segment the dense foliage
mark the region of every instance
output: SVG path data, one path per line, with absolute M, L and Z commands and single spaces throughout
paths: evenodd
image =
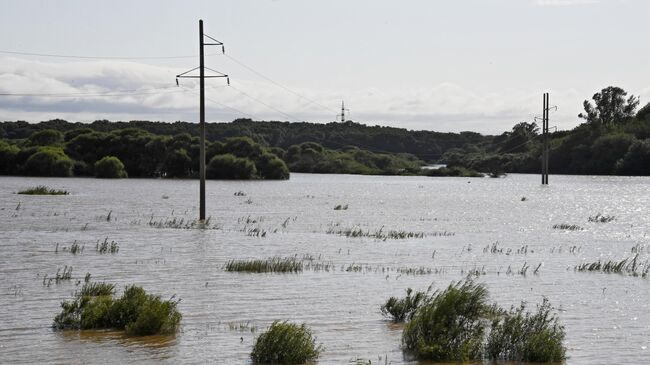
M 117 157 L 111 156 L 106 156 L 94 163 L 95 176 L 99 178 L 126 178 L 128 175 L 124 169 L 124 165 Z
M 171 335 L 177 332 L 182 315 L 176 309 L 178 301 L 168 300 L 163 300 L 158 296 L 148 294 L 141 287 L 133 286 L 127 286 L 121 298 L 113 299 L 114 285 L 105 283 L 86 283 L 73 300 L 60 303 L 63 311 L 55 317 L 53 325 L 54 329 L 92 329 L 113 328 L 126 331 L 128 335 L 141 336 L 159 334 Z
M 650 103 L 635 113 L 640 100 L 633 95 L 628 97 L 625 91 L 616 87 L 607 87 L 592 97 L 593 102 L 585 101 L 583 106 L 586 111 L 578 116 L 586 121 L 570 131 L 558 131 L 550 134 L 550 153 L 549 160 L 550 172 L 556 174 L 641 175 L 646 176 L 650 175 Z M 536 123 L 524 123 L 516 124 L 511 131 L 495 137 L 488 143 L 466 145 L 462 148 L 449 149 L 440 161 L 450 166 L 460 166 L 487 172 L 505 172 L 538 173 L 541 168 L 542 139 Z

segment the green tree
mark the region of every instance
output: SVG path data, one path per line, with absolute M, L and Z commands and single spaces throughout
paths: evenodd
M 617 164 L 617 171 L 619 174 L 639 176 L 650 176 L 650 138 L 642 141 L 638 140 L 631 145 L 623 158 Z
M 231 154 L 216 155 L 211 159 L 207 167 L 206 172 L 207 178 L 212 179 L 235 179 L 240 180 L 253 179 L 257 177 L 257 171 L 254 163 L 249 159 L 237 157 Z
M 62 143 L 64 139 L 64 135 L 59 131 L 51 129 L 47 129 L 35 132 L 29 137 L 29 144 L 33 146 L 43 146 L 58 145 Z
M 597 139 L 591 147 L 591 164 L 589 173 L 598 174 L 614 174 L 617 161 L 625 156 L 630 146 L 635 140 L 634 136 L 627 134 L 607 134 Z
M 263 153 L 257 161 L 256 165 L 261 177 L 265 179 L 277 179 L 282 180 L 289 179 L 289 170 L 285 162 L 273 154 L 267 153 Z
M 0 174 L 5 175 L 16 174 L 17 170 L 16 158 L 21 149 L 16 146 L 8 144 L 0 139 Z
M 166 160 L 164 169 L 167 177 L 187 177 L 190 173 L 192 166 L 192 161 L 187 152 L 184 148 L 180 148 L 173 151 L 168 155 Z
M 95 168 L 95 176 L 99 178 L 126 178 L 128 175 L 123 164 L 120 159 L 114 156 L 106 156 L 96 162 L 94 166 Z
M 639 104 L 639 98 L 632 95 L 626 99 L 627 92 L 620 88 L 610 86 L 595 94 L 592 98 L 595 105 L 585 99 L 583 105 L 586 112 L 579 114 L 579 117 L 586 120 L 589 124 L 596 125 L 609 126 L 616 123 L 620 123 L 626 121 L 635 116 L 635 111 Z
M 65 154 L 61 148 L 53 147 L 42 147 L 38 149 L 39 150 L 28 158 L 23 168 L 26 175 L 37 176 L 45 176 L 68 177 L 73 175 L 73 167 L 74 163 L 72 159 Z

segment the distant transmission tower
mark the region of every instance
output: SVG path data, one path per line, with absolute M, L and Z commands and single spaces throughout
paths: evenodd
M 342 101 L 341 110 L 341 114 L 337 114 L 336 119 L 337 119 L 340 117 L 341 122 L 344 123 L 346 122 L 345 115 L 346 110 L 348 113 L 350 110 L 345 108 L 344 103 L 344 101 Z

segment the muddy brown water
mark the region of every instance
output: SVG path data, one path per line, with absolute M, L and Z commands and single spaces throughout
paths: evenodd
M 407 286 L 419 290 L 442 288 L 474 271 L 489 288 L 492 300 L 506 307 L 526 301 L 533 306 L 547 296 L 566 327 L 567 364 L 647 363 L 650 338 L 650 279 L 617 274 L 574 272 L 574 266 L 588 261 L 629 258 L 639 251 L 639 262 L 647 261 L 650 242 L 650 178 L 553 176 L 549 187 L 540 187 L 538 175 L 511 175 L 502 179 L 430 178 L 292 174 L 291 180 L 278 182 L 207 182 L 207 210 L 214 230 L 154 228 L 149 223 L 189 222 L 197 217 L 198 181 L 185 180 L 125 179 L 121 180 L 0 177 L 0 273 L 3 279 L 0 295 L 0 363 L 196 363 L 247 364 L 254 340 L 274 319 L 307 323 L 325 349 L 318 364 L 346 364 L 355 359 L 369 359 L 374 364 L 416 364 L 404 358 L 400 349 L 401 326 L 395 326 L 382 317 L 378 307 L 391 295 L 403 295 Z M 50 328 L 62 300 L 70 299 L 88 272 L 94 280 L 113 282 L 120 289 L 133 283 L 165 298 L 180 297 L 181 330 L 176 337 L 127 338 L 115 331 L 55 332 Z M 223 267 L 228 260 L 296 256 L 312 267 L 299 274 L 253 274 L 225 272 Z M 424 234 L 424 238 L 386 239 L 342 236 L 334 233 L 356 228 L 372 233 L 399 230 Z M 69 196 L 27 196 L 14 193 L 37 184 L 71 191 Z M 94 246 L 105 239 L 119 243 L 119 253 L 99 255 Z M 48 283 L 65 265 L 73 267 L 72 280 Z M 588 222 L 589 217 L 600 214 L 616 217 L 609 223 Z M 551 228 L 562 223 L 584 228 L 572 231 Z M 74 255 L 67 250 L 76 241 L 84 251 Z M 333 210 L 339 204 L 348 206 L 348 210 Z M 518 272 L 528 265 L 525 277 Z

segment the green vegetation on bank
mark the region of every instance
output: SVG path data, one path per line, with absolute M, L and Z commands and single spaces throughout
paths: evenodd
M 126 287 L 122 296 L 117 299 L 113 299 L 114 289 L 114 284 L 87 282 L 76 294 L 74 300 L 61 303 L 62 310 L 54 319 L 53 327 L 60 330 L 73 329 L 97 329 L 112 328 L 120 330 L 125 330 L 128 335 L 141 336 L 158 334 L 169 335 L 175 334 L 179 327 L 181 315 L 176 308 L 179 301 L 169 300 L 163 300 L 158 296 L 148 294 L 141 287 L 133 286 Z
M 506 310 L 488 303 L 488 290 L 484 285 L 468 280 L 448 287 L 444 290 L 431 293 L 417 292 L 413 297 L 409 288 L 406 299 L 391 298 L 380 308 L 385 315 L 392 317 L 394 321 L 407 320 L 402 337 L 402 345 L 405 353 L 419 360 L 426 360 L 439 362 L 488 360 L 492 361 L 561 362 L 565 357 L 565 348 L 563 344 L 565 333 L 546 298 L 534 312 L 525 312 L 526 304 Z
M 555 131 L 550 134 L 550 153 L 549 160 L 550 172 L 554 174 L 638 175 L 643 176 L 650 176 L 650 103 L 636 112 L 640 98 L 628 95 L 623 89 L 616 87 L 608 87 L 593 95 L 592 101 L 586 100 L 583 105 L 585 112 L 577 116 L 584 121 L 571 131 Z M 511 131 L 495 137 L 490 141 L 447 150 L 440 162 L 452 167 L 459 166 L 489 172 L 538 173 L 541 167 L 542 140 L 537 123 L 522 122 L 514 126 Z

